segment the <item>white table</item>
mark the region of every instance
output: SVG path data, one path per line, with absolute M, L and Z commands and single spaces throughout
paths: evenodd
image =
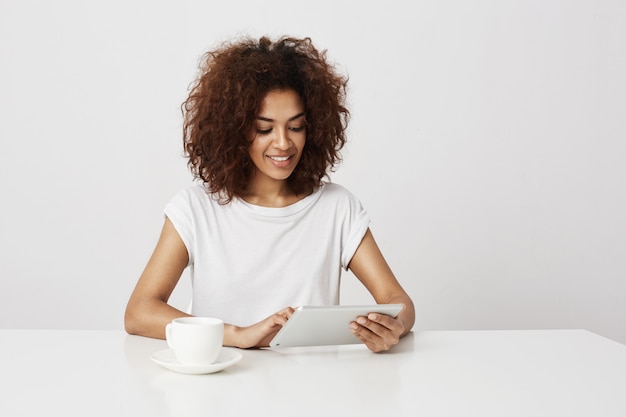
M 626 346 L 583 330 L 525 331 L 431 331 L 408 335 L 391 353 L 373 354 L 361 345 L 315 348 L 291 348 L 283 350 L 244 350 L 242 361 L 219 373 L 206 375 L 181 375 L 162 368 L 149 359 L 150 353 L 167 347 L 164 341 L 132 336 L 115 331 L 0 330 L 0 417 L 32 416 L 186 416 L 446 416 L 568 416 L 626 416 Z

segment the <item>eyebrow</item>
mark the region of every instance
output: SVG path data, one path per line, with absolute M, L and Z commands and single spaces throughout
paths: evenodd
M 305 115 L 304 111 L 288 119 L 288 121 L 292 121 L 297 119 Z M 274 120 L 273 119 L 260 116 L 258 116 L 257 119 L 258 120 L 269 122 L 274 122 Z

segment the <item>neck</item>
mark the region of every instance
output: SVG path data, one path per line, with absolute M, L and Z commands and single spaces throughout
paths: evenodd
M 251 181 L 246 194 L 243 199 L 249 203 L 256 205 L 268 207 L 284 207 L 294 203 L 302 198 L 292 191 L 286 181 L 274 181 L 276 180 L 263 181 L 253 178 Z

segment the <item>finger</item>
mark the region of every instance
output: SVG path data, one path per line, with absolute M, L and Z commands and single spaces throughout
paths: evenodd
M 384 339 L 367 328 L 358 324 L 357 322 L 351 322 L 351 329 L 353 333 L 357 337 L 373 352 L 379 352 L 387 350 L 392 346 L 386 343 Z
M 377 323 L 392 331 L 393 333 L 398 334 L 402 334 L 404 331 L 404 326 L 401 321 L 396 318 L 383 314 L 375 313 L 371 313 L 366 317 L 371 321 Z
M 284 314 L 281 314 L 277 313 L 271 317 L 271 321 L 273 326 L 282 326 L 288 321 L 289 317 Z
M 367 329 L 372 333 L 380 337 L 384 337 L 391 332 L 389 328 L 375 321 L 373 321 L 368 318 L 362 316 L 358 316 L 356 322 L 360 325 Z
M 269 317 L 268 319 L 274 324 L 284 325 L 291 316 L 295 310 L 291 307 L 286 307 Z
M 355 324 L 370 332 L 358 331 L 364 341 L 365 339 L 369 345 L 370 349 L 375 351 L 386 350 L 398 343 L 404 327 L 400 321 L 385 315 L 374 313 L 367 317 L 358 316 Z M 378 321 L 369 320 L 371 316 Z

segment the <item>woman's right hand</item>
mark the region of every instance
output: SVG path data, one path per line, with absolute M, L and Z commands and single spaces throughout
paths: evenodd
M 225 329 L 225 333 L 224 346 L 232 346 L 240 348 L 254 348 L 267 347 L 273 338 L 292 315 L 295 310 L 291 307 L 287 307 L 255 324 L 246 327 L 228 326 L 229 328 Z

